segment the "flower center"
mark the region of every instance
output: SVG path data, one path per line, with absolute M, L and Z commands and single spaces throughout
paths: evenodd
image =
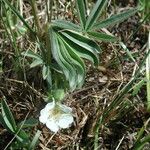
M 51 110 L 49 112 L 49 118 L 51 118 L 55 120 L 59 120 L 58 119 L 63 113 L 64 115 L 64 112 L 58 105 L 54 105 L 56 106 Z

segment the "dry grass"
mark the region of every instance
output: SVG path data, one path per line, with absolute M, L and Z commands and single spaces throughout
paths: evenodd
M 129 36 L 135 31 L 139 24 L 140 17 L 140 13 L 137 13 L 136 15 L 124 22 L 112 28 L 108 29 L 111 33 L 119 37 L 123 41 L 125 42 L 128 47 L 136 57 L 136 62 L 132 62 L 124 51 L 117 44 L 105 43 L 99 43 L 104 51 L 100 56 L 101 61 L 98 68 L 93 68 L 89 62 L 87 62 L 87 75 L 86 82 L 83 88 L 72 93 L 67 96 L 64 102 L 67 105 L 73 108 L 73 112 L 75 120 L 70 129 L 62 130 L 58 133 L 54 134 L 43 125 L 39 123 L 37 126 L 31 128 L 30 130 L 33 135 L 37 129 L 42 131 L 39 141 L 38 150 L 81 150 L 86 149 L 93 150 L 94 132 L 94 128 L 98 119 L 102 114 L 104 109 L 107 108 L 122 87 L 129 81 L 143 56 L 145 52 L 145 45 L 147 41 L 147 32 L 150 27 L 147 25 L 142 25 L 138 32 L 134 34 L 133 38 L 128 39 Z M 1 96 L 5 95 L 12 112 L 17 122 L 23 121 L 27 114 L 29 119 L 31 117 L 38 119 L 40 110 L 45 106 L 44 97 L 46 87 L 44 82 L 41 77 L 38 67 L 31 69 L 26 66 L 26 60 L 23 60 L 24 66 L 22 66 L 24 71 L 24 77 L 18 77 L 13 68 L 13 60 L 14 52 L 8 39 L 4 35 L 3 26 L 0 31 L 0 43 L 2 44 L 1 48 L 3 48 L 1 55 L 3 56 L 3 71 L 0 75 L 0 84 Z M 126 106 L 124 109 L 124 103 L 116 108 L 114 110 L 111 114 L 105 121 L 105 123 L 100 130 L 99 136 L 100 150 L 126 150 L 131 148 L 135 142 L 137 133 L 144 123 L 149 117 L 145 107 L 146 99 L 146 92 L 144 86 L 135 97 L 132 95 L 132 91 L 126 95 L 125 100 Z M 72 20 L 77 23 L 79 18 L 75 17 L 76 11 L 74 8 L 74 2 L 57 1 L 53 9 L 54 13 L 53 16 L 57 18 L 64 18 L 68 20 Z M 9 133 L 0 125 L 0 140 L 1 138 L 0 147 L 3 149 L 14 136 Z M 119 4 L 116 3 L 116 7 L 109 5 L 109 12 L 111 13 L 120 11 L 129 7 L 136 7 L 133 1 L 126 4 L 126 7 L 119 5 L 125 3 L 117 1 Z M 24 37 L 19 39 L 17 45 L 22 44 L 24 48 L 31 49 L 36 47 L 29 36 Z M 23 16 L 28 19 L 32 25 L 33 18 L 31 13 L 31 9 L 27 1 L 23 1 Z M 44 24 L 45 20 L 45 5 L 43 1 L 39 0 L 37 2 L 39 15 L 41 23 Z M 111 14 L 105 14 L 108 16 Z M 150 148 L 149 145 L 146 147 Z M 149 133 L 148 129 L 147 133 Z

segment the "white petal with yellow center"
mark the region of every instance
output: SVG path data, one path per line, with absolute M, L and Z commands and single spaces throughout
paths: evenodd
M 70 127 L 71 123 L 73 123 L 72 109 L 69 107 L 65 105 L 59 103 L 55 103 L 55 101 L 52 102 L 47 104 L 44 109 L 41 110 L 40 114 L 39 121 L 46 125 L 51 131 L 55 132 L 60 131 L 58 130 L 62 128 L 64 129 Z

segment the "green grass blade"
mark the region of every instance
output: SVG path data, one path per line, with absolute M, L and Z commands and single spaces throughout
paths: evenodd
M 80 21 L 81 24 L 83 29 L 85 28 L 86 20 L 86 15 L 85 4 L 84 0 L 76 0 L 78 12 L 79 17 Z
M 28 29 L 31 33 L 33 33 L 34 36 L 35 34 L 35 33 L 25 20 L 20 14 L 11 4 L 8 0 L 2 0 L 4 3 L 8 5 L 8 6 L 12 11 L 23 23 Z
M 22 128 L 30 128 L 35 126 L 38 125 L 39 122 L 38 119 L 32 118 L 32 117 L 26 120 L 21 122 L 18 126 Z
M 135 150 L 141 150 L 142 147 L 143 149 L 143 146 L 147 143 L 145 142 L 149 142 L 150 139 L 148 139 L 146 138 L 150 135 L 146 136 L 145 135 L 145 131 L 147 128 L 149 124 L 150 118 L 144 123 L 143 127 L 140 128 L 140 130 L 137 135 L 136 140 L 132 149 Z
M 132 149 L 135 150 L 143 150 L 145 145 L 145 144 L 150 142 L 150 135 L 148 135 L 146 136 L 136 144 L 136 146 Z
M 31 50 L 27 50 L 29 51 L 22 52 L 21 54 L 26 57 L 26 56 L 29 57 L 36 59 L 42 60 L 40 59 L 42 59 L 40 55 L 36 53 L 35 53 Z
M 44 65 L 43 64 L 42 70 L 42 74 L 44 81 L 47 77 L 48 73 L 48 67 Z
M 44 80 L 46 80 L 49 86 L 52 87 L 52 80 L 51 73 L 50 66 L 43 65 L 42 70 L 42 76 Z
M 145 86 L 145 80 L 143 79 L 141 80 L 132 87 L 132 96 L 136 96 L 142 87 L 143 86 Z
M 21 56 L 20 58 L 21 53 L 20 49 L 17 44 L 17 40 L 18 34 L 16 30 L 15 32 L 12 28 L 12 24 L 14 24 L 15 23 L 12 16 L 14 15 L 10 14 L 13 12 L 9 9 L 7 9 L 6 5 L 2 5 L 3 16 L 0 15 L 0 17 L 4 26 L 4 28 L 10 41 L 13 48 L 15 52 L 14 51 L 13 63 L 14 67 L 13 67 L 16 72 L 18 77 L 21 79 L 22 79 L 24 73 L 23 68 L 21 62 Z
M 133 58 L 131 51 L 130 53 L 130 51 L 123 42 L 119 42 L 124 51 L 126 52 L 130 59 L 134 62 L 135 62 L 134 56 Z
M 85 30 L 93 29 L 92 28 L 94 24 L 95 23 L 102 12 L 102 11 L 108 0 L 97 0 L 97 1 L 90 14 L 88 18 L 87 17 L 87 22 L 86 23 Z
M 39 136 L 40 138 L 41 131 L 38 130 L 35 135 L 29 147 L 29 150 L 34 150 L 35 149 L 38 142 Z
M 146 61 L 146 72 L 147 86 L 147 110 L 150 111 L 150 55 L 149 55 Z M 150 33 L 149 31 L 148 44 L 147 51 L 149 51 L 150 49 Z
M 15 34 L 12 29 L 10 22 L 12 22 L 9 20 L 11 20 L 8 14 L 8 12 L 11 12 L 9 11 L 8 11 L 5 5 L 2 5 L 3 7 L 2 6 L 3 10 L 4 15 L 5 13 L 6 18 L 5 21 L 3 16 L 0 16 L 3 24 L 4 26 L 4 28 L 7 34 L 12 46 L 13 47 L 15 51 L 15 55 L 17 59 L 18 62 L 17 62 L 20 67 L 19 69 L 21 69 L 20 58 L 19 60 L 20 52 L 19 47 L 18 49 L 16 42 L 17 44 L 17 39 L 15 38 L 17 38 Z
M 3 117 L 2 113 L 0 113 L 0 123 L 7 131 L 12 132 L 12 131 L 5 122 L 4 118 Z
M 43 60 L 41 59 L 36 59 L 30 64 L 30 68 L 31 68 L 42 65 L 43 64 Z
M 123 21 L 133 15 L 138 11 L 137 7 L 136 9 L 132 9 L 127 11 L 120 14 L 114 15 L 107 19 L 99 22 L 95 23 L 93 27 L 93 30 L 97 30 L 103 28 L 107 28 L 105 27 L 111 26 L 117 23 L 119 23 Z
M 118 106 L 122 101 L 125 96 L 131 89 L 135 81 L 140 74 L 141 70 L 145 64 L 146 59 L 147 59 L 150 54 L 150 50 L 149 50 L 144 57 L 141 63 L 140 64 L 138 69 L 135 73 L 134 78 L 131 78 L 131 79 L 124 87 L 120 92 L 121 93 L 117 94 L 112 102 L 104 111 L 103 115 L 101 115 L 95 127 L 95 143 L 97 147 L 98 140 L 97 135 L 100 128 L 102 124 L 104 124 L 107 117 L 111 114 L 112 110 Z M 95 148 L 96 150 L 96 147 Z

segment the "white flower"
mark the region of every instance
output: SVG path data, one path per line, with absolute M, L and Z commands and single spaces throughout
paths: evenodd
M 71 108 L 59 103 L 55 103 L 55 101 L 52 102 L 47 104 L 44 109 L 41 110 L 40 114 L 39 121 L 46 125 L 51 131 L 56 132 L 61 128 L 68 128 L 73 121 L 72 110 Z

